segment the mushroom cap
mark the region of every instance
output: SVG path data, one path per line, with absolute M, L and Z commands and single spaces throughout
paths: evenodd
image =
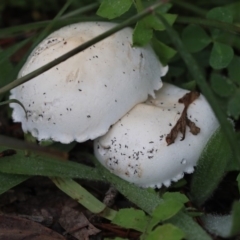
M 24 110 L 17 104 L 10 105 L 13 109 L 12 117 L 15 122 L 22 122 L 22 127 L 25 132 L 29 132 L 39 140 L 45 140 L 50 139 L 64 143 L 68 143 L 75 140 L 81 142 L 98 137 L 106 133 L 110 126 L 120 119 L 129 110 L 138 103 L 146 100 L 149 94 L 154 96 L 154 91 L 162 87 L 161 77 L 167 72 L 168 67 L 163 67 L 152 49 L 149 45 L 142 48 L 132 47 L 132 29 L 125 28 L 54 67 L 29 81 L 11 90 L 11 99 L 17 99 L 26 107 L 28 118 L 26 119 Z M 71 25 L 62 28 L 52 33 L 35 48 L 25 63 L 18 76 L 21 77 L 55 59 L 68 51 L 110 29 L 116 25 L 115 23 L 101 22 L 85 22 Z
M 156 187 L 160 188 L 162 184 L 168 187 L 172 181 L 177 181 L 183 177 L 185 173 L 192 173 L 201 153 L 211 136 L 219 126 L 218 122 L 211 108 L 202 94 L 188 107 L 188 118 L 196 124 L 201 129 L 199 135 L 192 135 L 187 126 L 185 139 L 181 142 L 182 134 L 179 133 L 174 143 L 168 146 L 165 139 L 168 134 L 176 123 L 185 106 L 177 101 L 188 92 L 170 84 L 164 83 L 162 88 L 156 93 L 156 99 L 149 98 L 146 103 L 142 103 L 137 105 L 128 113 L 115 124 L 111 128 L 108 133 L 94 141 L 94 149 L 96 158 L 107 168 L 116 175 L 130 182 L 143 187 Z

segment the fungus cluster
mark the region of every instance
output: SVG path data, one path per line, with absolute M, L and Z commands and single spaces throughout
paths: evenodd
M 169 186 L 172 181 L 176 181 L 183 177 L 185 172 L 191 173 L 206 143 L 217 127 L 218 123 L 209 105 L 203 96 L 187 97 L 181 98 L 188 92 L 184 90 L 169 84 L 162 85 L 161 77 L 166 74 L 168 67 L 163 67 L 152 49 L 149 45 L 140 48 L 132 46 L 132 29 L 126 28 L 109 37 L 63 62 L 42 74 L 12 90 L 10 98 L 19 100 L 26 108 L 27 118 L 21 106 L 12 103 L 13 112 L 12 117 L 15 122 L 22 122 L 23 132 L 29 132 L 40 141 L 49 139 L 65 143 L 73 141 L 83 142 L 89 139 L 95 139 L 94 144 L 95 155 L 102 164 L 119 177 L 143 187 L 154 187 Z M 115 26 L 115 23 L 98 22 L 72 24 L 52 33 L 36 47 L 19 73 L 19 78 L 55 59 L 70 50 Z M 181 136 L 186 139 L 181 141 Z

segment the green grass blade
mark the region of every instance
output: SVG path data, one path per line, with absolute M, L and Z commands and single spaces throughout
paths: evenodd
M 99 181 L 103 180 L 103 179 L 95 168 L 93 168 L 77 163 L 69 161 L 61 161 L 50 157 L 37 155 L 32 153 L 27 157 L 25 151 L 17 150 L 15 155 L 7 156 L 3 157 L 0 163 L 0 173 L 5 173 L 27 175 L 31 176 L 35 175 L 52 177 L 73 178 L 87 179 L 88 180 Z M 0 147 L 0 151 L 6 150 L 6 148 Z
M 4 173 L 0 173 L 0 195 L 5 192 L 12 188 L 13 187 L 21 183 L 29 178 L 29 176 L 25 175 L 8 174 Z
M 15 53 L 20 49 L 26 44 L 32 40 L 32 38 L 28 38 L 30 39 L 26 39 L 8 48 L 1 51 L 0 52 L 0 64 L 8 59 Z
M 48 34 L 58 20 L 70 5 L 71 4 L 73 0 L 67 0 L 63 7 L 60 10 L 54 18 L 46 27 L 41 33 L 38 37 L 36 41 L 37 42 L 38 42 L 44 38 L 45 38 L 46 34 L 47 36 Z
M 214 133 L 214 134 L 208 142 L 202 153 L 198 162 L 197 167 L 192 179 L 191 184 L 191 192 L 192 200 L 195 204 L 200 205 L 204 203 L 212 194 L 225 174 L 227 166 L 232 156 L 232 153 L 230 148 L 225 137 L 220 128 Z
M 212 239 L 196 222 L 189 216 L 185 213 L 181 211 L 179 213 L 169 220 L 167 222 L 171 223 L 179 228 L 183 230 L 186 235 L 186 239 L 189 240 L 210 240 Z
M 240 31 L 240 27 L 239 27 L 235 25 L 224 22 L 217 21 L 215 20 L 202 18 L 190 17 L 179 16 L 176 21 L 179 23 L 188 24 L 193 24 L 202 25 L 210 28 L 211 27 L 215 28 L 231 33 L 239 35 Z
M 100 214 L 103 217 L 110 220 L 114 219 L 115 215 L 116 215 L 116 211 L 112 209 L 106 207 L 106 205 L 101 202 L 75 181 L 69 178 L 52 178 L 52 180 L 59 189 L 60 189 L 72 198 L 77 201 L 91 212 L 96 214 Z
M 36 154 L 39 154 L 48 156 L 62 160 L 67 160 L 68 156 L 69 155 L 65 152 L 56 150 L 56 149 L 40 146 L 36 144 L 24 141 L 9 137 L 1 135 L 0 136 L 0 151 L 2 150 L 3 152 L 4 148 L 6 148 L 17 149 L 29 151 L 29 152 L 32 151 Z
M 77 15 L 81 15 L 86 13 L 95 9 L 99 6 L 99 4 L 97 1 L 96 3 L 92 3 L 86 6 L 84 6 L 80 8 L 65 14 L 61 16 L 61 19 L 64 19 L 72 17 Z

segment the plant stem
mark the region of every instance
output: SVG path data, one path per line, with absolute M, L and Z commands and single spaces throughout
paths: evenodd
M 75 10 L 76 11 L 73 11 L 69 13 L 62 15 L 61 19 L 65 19 L 76 15 L 80 15 L 84 13 L 88 12 L 95 9 L 99 6 L 99 3 L 97 2 L 95 3 L 93 3 L 88 5 Z
M 177 5 L 187 10 L 191 10 L 190 11 L 199 15 L 205 17 L 205 16 L 207 12 L 207 11 L 190 3 L 180 0 L 173 0 L 170 2 L 172 2 Z
M 220 29 L 224 31 L 236 34 L 240 34 L 240 27 L 237 26 L 232 24 L 227 23 L 214 20 L 210 19 L 197 18 L 193 17 L 178 17 L 176 21 L 179 23 L 188 24 L 194 24 L 203 25 L 208 27 L 212 27 Z

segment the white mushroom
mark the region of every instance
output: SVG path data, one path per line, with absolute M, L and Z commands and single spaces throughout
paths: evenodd
M 146 100 L 149 94 L 154 96 L 154 91 L 162 87 L 161 77 L 167 72 L 167 67 L 163 67 L 150 46 L 142 48 L 132 47 L 132 29 L 126 28 L 109 37 L 38 76 L 26 83 L 19 86 L 11 91 L 10 98 L 19 100 L 25 107 L 27 111 L 28 118 L 26 119 L 23 109 L 18 104 L 11 104 L 13 111 L 12 116 L 15 122 L 22 122 L 22 127 L 25 132 L 31 132 L 33 136 L 40 140 L 50 139 L 64 143 L 68 143 L 75 140 L 81 142 L 98 137 L 106 133 L 110 126 L 120 119 L 129 110 L 138 103 Z M 115 23 L 99 22 L 90 22 L 70 25 L 52 33 L 36 47 L 19 73 L 19 78 L 53 60 L 72 49 L 106 31 L 115 26 Z
M 213 112 L 205 98 L 201 95 L 190 105 L 187 111 L 188 118 L 200 128 L 200 132 L 196 135 L 191 134 L 189 127 L 186 127 L 186 134 L 185 139 L 181 141 L 182 135 L 180 132 L 172 145 L 167 146 L 166 137 L 171 131 L 177 122 L 184 108 L 184 104 L 178 103 L 178 99 L 182 98 L 188 91 L 179 88 L 170 84 L 164 83 L 163 88 L 156 93 L 156 99 L 151 98 L 145 103 L 138 104 L 112 127 L 107 134 L 99 138 L 94 141 L 94 147 L 95 155 L 100 162 L 113 173 L 122 178 L 143 187 L 156 187 L 160 188 L 162 184 L 168 187 L 172 181 L 177 181 L 183 177 L 185 173 L 192 173 L 202 151 L 207 142 L 211 136 L 219 126 L 218 122 Z

